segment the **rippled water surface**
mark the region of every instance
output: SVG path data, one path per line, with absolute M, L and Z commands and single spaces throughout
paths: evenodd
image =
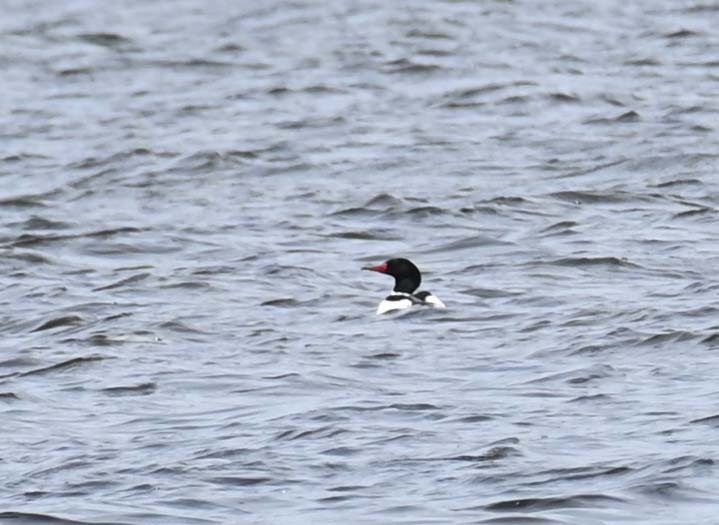
M 717 115 L 719 8 L 702 1 L 573 1 L 284 2 L 176 1 L 5 0 L 1 26 L 0 154 L 0 524 L 71 525 L 309 523 L 715 524 L 719 513 L 719 275 Z M 391 278 L 359 269 L 392 256 L 409 257 L 423 269 L 424 283 L 450 307 L 377 317 L 373 310 L 390 288 Z

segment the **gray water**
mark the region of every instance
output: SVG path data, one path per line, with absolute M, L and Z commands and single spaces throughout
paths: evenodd
M 309 523 L 717 524 L 719 512 L 719 274 L 717 115 L 719 8 L 706 1 L 551 1 L 311 2 L 5 0 L 0 25 L 0 305 L 0 523 L 14 525 Z M 424 285 L 449 305 L 446 310 L 416 310 L 400 316 L 375 316 L 374 307 L 390 290 L 391 278 L 359 269 L 392 256 L 409 257 L 423 269 Z

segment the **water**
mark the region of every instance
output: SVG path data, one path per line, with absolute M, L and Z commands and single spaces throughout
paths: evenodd
M 0 329 L 0 522 L 4 524 L 457 523 L 605 524 L 610 523 L 716 523 L 719 493 L 716 434 L 719 423 L 717 234 L 716 7 L 699 1 L 577 2 L 488 1 L 378 2 L 119 2 L 5 0 L 0 32 L 3 96 L 0 100 L 0 263 L 2 267 Z M 377 318 L 373 311 L 392 280 L 359 269 L 392 256 L 408 256 L 422 268 L 426 286 L 450 307 Z

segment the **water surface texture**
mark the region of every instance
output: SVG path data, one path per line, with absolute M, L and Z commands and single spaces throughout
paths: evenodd
M 177 1 L 5 0 L 0 25 L 0 267 L 0 524 L 47 525 L 395 523 L 422 524 L 715 524 L 719 513 L 719 231 L 717 7 L 704 1 L 361 1 Z M 423 269 L 425 285 L 450 307 L 379 318 L 373 314 L 392 279 L 359 269 L 392 256 L 409 257 Z

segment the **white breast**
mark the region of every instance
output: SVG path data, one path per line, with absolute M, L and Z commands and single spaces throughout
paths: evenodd
M 399 300 L 390 300 L 384 299 L 379 305 L 377 309 L 377 314 L 383 314 L 395 310 L 401 310 L 409 308 L 413 305 L 413 301 L 409 298 L 403 298 Z

